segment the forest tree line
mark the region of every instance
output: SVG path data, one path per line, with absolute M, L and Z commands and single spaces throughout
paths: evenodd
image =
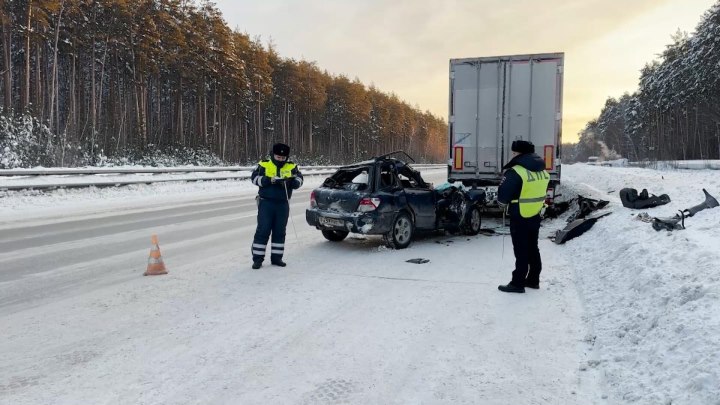
M 228 27 L 216 6 L 211 1 L 167 0 L 0 0 L 0 112 L 9 123 L 9 116 L 30 115 L 35 123 L 32 130 L 10 138 L 9 131 L 0 131 L 0 144 L 7 154 L 13 148 L 32 147 L 38 163 L 48 165 L 92 164 L 96 156 L 166 148 L 206 149 L 227 162 L 252 162 L 267 154 L 274 142 L 289 143 L 296 159 L 341 164 L 402 149 L 420 161 L 441 162 L 447 158 L 447 124 L 430 113 L 417 110 L 395 96 L 342 75 L 331 75 L 313 63 L 280 57 L 272 46 Z
M 658 60 L 648 64 L 642 69 L 638 90 L 632 94 L 625 94 L 618 99 L 609 98 L 597 119 L 589 122 L 581 132 L 578 144 L 564 147 L 565 159 L 571 161 L 586 161 L 589 156 L 597 156 L 607 159 L 626 158 L 631 161 L 658 160 L 720 159 L 720 1 L 704 14 L 694 33 L 677 32 Z

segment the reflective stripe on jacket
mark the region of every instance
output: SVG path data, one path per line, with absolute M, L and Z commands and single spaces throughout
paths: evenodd
M 519 199 L 510 201 L 513 203 L 518 203 L 520 214 L 523 218 L 530 218 L 538 215 L 541 211 L 545 201 L 550 178 L 548 173 L 544 170 L 536 172 L 532 172 L 519 164 L 511 168 L 518 174 L 522 181 L 522 188 L 520 194 Z

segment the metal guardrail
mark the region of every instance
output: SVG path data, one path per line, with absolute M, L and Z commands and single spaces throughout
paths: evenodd
M 108 168 L 94 169 L 21 170 L 0 170 L 0 176 L 24 177 L 29 176 L 49 176 L 54 175 L 81 176 L 117 174 L 125 175 L 138 174 L 198 173 L 207 172 L 229 172 L 252 171 L 256 166 L 248 167 L 233 166 L 229 167 L 167 168 L 154 168 L 138 169 L 122 168 L 114 169 Z M 39 190 L 49 190 L 65 188 L 112 187 L 139 184 L 147 184 L 167 182 L 186 182 L 232 180 L 244 180 L 250 178 L 249 174 L 242 175 L 226 175 L 207 177 L 184 177 L 160 179 L 149 178 L 145 179 L 111 180 L 94 180 L 82 182 L 36 184 L 0 184 L 0 191 Z M 339 166 L 303 166 L 303 170 L 308 171 L 307 176 L 314 175 L 326 175 L 334 173 Z M 446 168 L 444 164 L 436 165 L 412 165 L 418 169 L 432 169 Z
M 256 166 L 199 167 L 176 168 L 178 167 L 158 168 L 79 168 L 57 169 L 0 169 L 0 177 L 31 176 L 75 175 L 127 174 L 155 174 L 178 173 L 219 172 L 227 172 L 250 171 L 254 170 Z M 335 170 L 342 166 L 300 166 L 304 170 Z M 446 167 L 446 164 L 413 164 L 412 166 L 417 169 L 438 168 Z
M 149 184 L 167 182 L 185 182 L 208 181 L 233 180 L 245 180 L 250 178 L 250 175 L 238 175 L 234 176 L 192 177 L 164 179 L 128 180 L 97 181 L 82 183 L 68 183 L 38 184 L 0 185 L 0 191 L 38 190 L 48 190 L 66 188 L 85 188 L 94 187 L 99 188 L 124 186 L 138 184 Z M 321 175 L 334 173 L 334 171 L 319 171 L 309 175 Z

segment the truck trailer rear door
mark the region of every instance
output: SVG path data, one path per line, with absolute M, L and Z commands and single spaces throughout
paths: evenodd
M 559 180 L 559 148 L 561 141 L 561 126 L 563 53 L 550 54 L 521 55 L 450 60 L 450 115 L 449 120 L 450 162 L 449 179 L 475 181 L 479 184 L 497 184 L 501 178 L 503 165 L 511 159 L 510 146 L 513 140 L 520 139 L 528 140 L 536 144 L 536 153 L 544 159 L 552 180 Z

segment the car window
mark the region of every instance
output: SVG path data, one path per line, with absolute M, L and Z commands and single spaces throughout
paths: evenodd
M 334 175 L 324 181 L 323 187 L 342 189 L 354 191 L 360 191 L 368 189 L 369 185 L 368 178 L 369 180 L 369 167 L 364 166 L 357 168 L 339 169 Z
M 368 173 L 367 171 L 363 171 L 354 178 L 351 182 L 354 184 L 362 184 L 367 185 L 368 183 Z
M 417 187 L 417 183 L 412 181 L 412 179 L 410 179 L 402 175 L 400 175 L 400 180 L 403 187 L 404 188 L 412 188 Z
M 420 175 L 420 173 L 410 168 L 410 167 L 406 165 L 399 169 L 399 177 L 402 184 L 403 188 L 430 188 L 430 186 L 424 181 Z
M 379 190 L 391 190 L 396 188 L 400 186 L 400 183 L 393 166 L 382 166 L 380 172 L 380 179 Z

